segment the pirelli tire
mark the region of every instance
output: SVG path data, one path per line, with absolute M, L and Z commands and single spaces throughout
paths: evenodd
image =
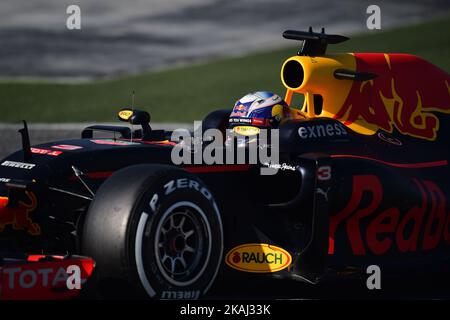
M 212 194 L 199 178 L 181 169 L 172 166 L 156 165 L 136 165 L 119 170 L 102 184 L 88 210 L 83 232 L 82 247 L 83 253 L 94 258 L 96 262 L 100 280 L 126 280 L 146 296 L 156 299 L 196 299 L 205 294 L 213 283 L 221 263 L 223 252 L 223 232 L 220 214 Z

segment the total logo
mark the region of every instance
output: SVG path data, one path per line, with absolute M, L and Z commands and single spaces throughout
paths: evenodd
M 29 289 L 37 286 L 48 287 L 56 287 L 62 284 L 69 284 L 68 280 L 69 278 L 69 272 L 64 267 L 54 268 L 46 268 L 35 270 L 18 267 L 14 268 L 6 268 L 2 270 L 7 280 L 7 289 L 15 289 L 17 286 L 24 289 Z M 75 266 L 77 271 L 76 275 L 79 279 L 80 271 L 81 272 L 79 267 Z M 81 287 L 76 288 L 81 290 Z
M 230 267 L 243 272 L 260 273 L 271 273 L 280 271 L 290 266 L 292 259 L 291 255 L 285 250 L 276 246 L 267 244 L 252 243 L 250 244 L 244 244 L 236 247 L 229 251 L 225 259 L 226 264 Z
M 19 261 L 16 263 L 7 264 L 4 268 L 0 267 L 0 300 L 47 300 L 66 299 L 74 297 L 78 295 L 83 286 L 92 274 L 95 266 L 94 260 L 83 257 L 72 257 L 66 258 L 62 256 L 29 255 L 26 261 Z

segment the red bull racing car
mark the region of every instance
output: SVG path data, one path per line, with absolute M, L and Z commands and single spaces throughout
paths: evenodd
M 283 33 L 284 38 L 303 41 L 299 53 L 286 60 L 281 69 L 281 80 L 287 90 L 284 98 L 269 92 L 253 92 L 238 100 L 233 109 L 213 111 L 202 122 L 202 139 L 183 144 L 194 158 L 210 146 L 207 129 L 216 129 L 225 134 L 222 149 L 240 137 L 234 148 L 248 149 L 252 142 L 260 139 L 263 129 L 277 131 L 278 139 L 259 147 L 273 152 L 277 142 L 277 162 L 209 162 L 202 159 L 193 163 L 174 163 L 173 150 L 185 140 L 174 138 L 173 132 L 151 129 L 149 113 L 132 108 L 119 111 L 119 119 L 142 127 L 134 130 L 128 126 L 90 126 L 83 130 L 81 139 L 52 142 L 31 147 L 26 122 L 21 132 L 23 148 L 0 161 L 0 251 L 1 299 L 37 298 L 36 289 L 50 293 L 39 297 L 53 298 L 75 296 L 67 287 L 68 265 L 80 265 L 84 285 L 96 270 L 95 286 L 108 282 L 122 285 L 150 298 L 165 299 L 195 299 L 203 296 L 218 279 L 254 277 L 261 280 L 272 278 L 319 284 L 331 279 L 360 276 L 371 265 L 377 265 L 383 273 L 399 275 L 414 270 L 422 274 L 446 270 L 450 256 L 449 160 L 450 156 L 450 75 L 419 57 L 406 54 L 364 53 L 326 54 L 327 45 L 346 41 L 346 36 L 288 30 Z M 304 96 L 303 106 L 294 106 L 294 95 Z M 99 132 L 111 134 L 110 138 L 93 137 Z M 263 168 L 276 170 L 271 174 L 261 174 Z

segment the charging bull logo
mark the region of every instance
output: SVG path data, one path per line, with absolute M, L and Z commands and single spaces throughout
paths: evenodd
M 249 108 L 249 107 L 242 104 L 240 104 L 234 107 L 230 116 L 235 117 L 243 117 L 247 116 L 247 115 Z
M 374 73 L 379 76 L 375 79 L 361 82 L 354 81 L 347 97 L 341 108 L 335 113 L 334 117 L 356 131 L 368 134 L 375 133 L 380 128 L 392 134 L 394 127 L 403 134 L 432 141 L 436 139 L 439 128 L 439 119 L 433 112 L 450 113 L 450 76 L 435 66 L 416 56 L 404 54 L 354 54 L 357 70 Z
M 395 206 L 386 208 L 382 203 L 385 195 L 379 177 L 372 175 L 353 176 L 353 188 L 349 202 L 341 211 L 331 217 L 329 236 L 329 254 L 335 254 L 335 238 L 339 230 L 345 230 L 353 255 L 363 255 L 370 253 L 377 255 L 382 255 L 393 249 L 402 253 L 433 250 L 442 244 L 450 246 L 450 214 L 446 210 L 446 197 L 442 190 L 433 181 L 421 181 L 413 178 L 413 181 L 420 195 L 420 203 L 403 210 Z
M 26 191 L 26 194 L 28 198 L 28 202 L 19 201 L 17 207 L 12 207 L 8 206 L 8 198 L 0 198 L 0 232 L 2 232 L 7 225 L 11 225 L 14 230 L 23 230 L 27 232 L 31 235 L 40 235 L 41 231 L 40 226 L 32 221 L 30 217 L 30 213 L 36 209 L 37 205 L 37 200 L 35 195 L 31 192 Z

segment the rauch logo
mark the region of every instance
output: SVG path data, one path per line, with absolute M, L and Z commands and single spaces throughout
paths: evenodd
M 225 261 L 230 267 L 240 271 L 258 273 L 267 273 L 280 271 L 288 267 L 292 261 L 290 254 L 284 249 L 268 244 L 262 244 L 255 243 L 251 244 L 245 244 L 234 248 L 228 252 Z

